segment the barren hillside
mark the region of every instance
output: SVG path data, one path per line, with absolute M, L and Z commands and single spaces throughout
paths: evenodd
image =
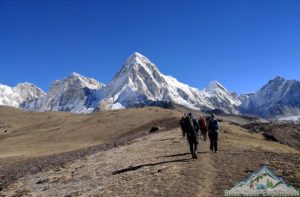
M 48 124 L 54 127 L 58 124 L 63 137 L 68 136 L 72 130 L 77 136 L 56 142 L 49 136 L 49 141 L 54 143 L 70 143 L 74 141 L 85 144 L 82 146 L 71 146 L 70 152 L 62 150 L 50 155 L 46 151 L 42 153 L 36 152 L 31 153 L 32 148 L 21 152 L 28 153 L 26 158 L 18 157 L 11 157 L 7 153 L 1 163 L 0 174 L 2 186 L 2 195 L 7 196 L 206 196 L 220 196 L 223 190 L 232 187 L 255 171 L 266 165 L 276 174 L 282 177 L 289 184 L 300 188 L 300 152 L 293 147 L 277 142 L 269 141 L 260 133 L 253 132 L 238 125 L 237 122 L 248 123 L 252 121 L 245 117 L 221 117 L 220 144 L 220 149 L 218 153 L 211 153 L 208 147 L 208 142 L 200 141 L 197 160 L 191 159 L 186 141 L 183 137 L 177 123 L 181 113 L 174 111 L 155 108 L 148 108 L 116 111 L 87 115 L 79 115 L 59 113 L 31 113 L 27 115 L 28 120 L 32 120 L 36 117 L 37 125 L 47 125 L 39 127 L 25 124 L 25 117 L 27 113 L 13 110 L 9 108 L 10 113 L 16 113 L 24 117 L 22 122 L 18 117 L 15 121 L 13 117 L 0 117 L 2 121 L 14 128 L 20 125 L 17 131 L 22 132 L 22 128 L 37 128 L 39 132 L 47 132 Z M 105 140 L 94 142 L 84 135 L 98 136 Z M 161 131 L 149 133 L 151 126 L 161 126 Z M 49 117 L 53 122 L 46 123 L 42 116 Z M 110 122 L 100 127 L 98 121 L 103 121 Z M 100 128 L 97 133 L 91 132 L 88 128 L 93 129 Z M 26 136 L 24 132 L 21 136 L 14 134 L 17 139 Z M 18 147 L 10 149 L 17 153 Z M 1 139 L 6 139 L 4 134 L 1 134 Z M 5 133 L 12 136 L 15 132 Z M 65 121 L 58 122 L 63 117 Z M 38 142 L 38 136 L 33 135 Z M 112 121 L 120 118 L 117 122 Z
M 59 112 L 49 112 L 45 113 L 37 112 L 27 112 L 9 107 L 0 106 L 0 158 L 9 157 L 32 157 L 52 154 L 76 150 L 101 144 L 113 142 L 119 138 L 128 134 L 139 133 L 143 126 L 149 124 L 166 126 L 170 126 L 170 124 L 163 125 L 163 122 L 170 120 L 174 122 L 180 118 L 180 113 L 175 111 L 154 107 L 135 109 L 109 111 L 92 114 L 78 114 Z

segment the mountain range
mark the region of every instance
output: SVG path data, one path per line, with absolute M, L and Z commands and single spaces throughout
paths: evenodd
M 89 113 L 97 111 L 147 106 L 152 105 L 165 107 L 173 104 L 183 106 L 190 109 L 206 111 L 218 110 L 224 113 L 235 114 L 246 114 L 257 115 L 268 118 L 277 116 L 296 115 L 300 115 L 300 82 L 295 80 L 286 80 L 281 77 L 277 77 L 271 80 L 256 93 L 238 95 L 234 93 L 229 92 L 223 85 L 216 81 L 210 82 L 206 89 L 200 90 L 180 82 L 173 77 L 162 74 L 154 63 L 144 56 L 139 53 L 135 52 L 126 60 L 121 69 L 115 76 L 110 83 L 106 85 L 94 79 L 85 77 L 75 73 L 62 80 L 57 80 L 52 83 L 50 90 L 46 93 L 42 90 L 34 85 L 29 83 L 20 83 L 15 88 L 0 84 L 0 105 L 6 105 L 21 108 L 28 111 L 63 111 L 79 113 Z

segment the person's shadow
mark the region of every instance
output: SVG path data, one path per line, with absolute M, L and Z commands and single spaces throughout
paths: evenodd
M 191 158 L 187 159 L 181 159 L 166 161 L 159 162 L 155 163 L 143 164 L 135 166 L 130 166 L 126 168 L 120 169 L 112 172 L 113 175 L 125 173 L 130 171 L 134 171 L 147 166 L 154 166 L 164 164 L 170 163 L 187 162 L 193 159 Z M 162 156 L 162 157 L 167 158 L 174 157 L 178 157 L 192 154 L 188 152 L 186 153 L 185 153 L 169 155 Z M 210 152 L 207 151 L 199 151 L 196 153 L 201 154 L 205 154 Z
M 130 171 L 134 171 L 147 166 L 154 166 L 164 164 L 170 163 L 187 162 L 192 159 L 178 159 L 176 160 L 164 161 L 155 163 L 143 164 L 135 166 L 129 166 L 129 167 L 114 171 L 111 173 L 114 175 L 125 173 Z
M 188 152 L 186 153 L 177 154 L 162 156 L 167 158 L 172 157 L 178 157 L 187 155 L 191 155 L 192 154 Z M 210 153 L 208 151 L 198 151 L 197 154 L 203 154 Z

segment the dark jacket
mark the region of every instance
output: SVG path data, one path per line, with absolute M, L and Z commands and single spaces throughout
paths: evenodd
M 208 126 L 207 124 L 209 132 L 218 132 L 219 128 L 219 121 L 215 118 L 211 118 L 208 122 Z
M 199 126 L 197 121 L 192 117 L 186 116 L 188 117 L 184 117 L 186 118 L 180 120 L 180 124 L 182 131 L 183 136 L 185 136 L 186 132 L 189 136 L 190 133 L 195 133 L 197 134 L 199 130 Z

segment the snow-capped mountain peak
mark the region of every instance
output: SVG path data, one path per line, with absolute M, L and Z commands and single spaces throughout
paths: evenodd
M 162 96 L 159 91 L 160 91 L 160 84 L 165 83 L 162 75 L 154 64 L 148 59 L 144 56 L 139 53 L 135 52 L 127 59 L 121 69 L 113 79 L 109 85 L 105 89 L 105 97 L 110 100 L 114 102 L 122 103 L 122 105 L 135 105 L 145 99 L 140 99 L 143 97 L 153 101 L 160 99 Z
M 205 110 L 212 109 L 215 107 L 222 107 L 226 105 L 223 103 L 221 105 L 215 106 L 216 102 L 225 102 L 231 106 L 224 108 L 224 111 L 230 113 L 237 113 L 236 107 L 239 103 L 235 99 L 231 99 L 232 96 L 227 91 L 221 84 L 215 83 L 215 88 L 211 87 L 211 88 L 213 92 L 202 91 L 196 88 L 193 88 L 180 82 L 173 77 L 164 75 L 158 70 L 157 66 L 144 56 L 139 53 L 135 52 L 127 59 L 121 69 L 110 83 L 105 89 L 105 99 L 101 106 L 110 110 L 112 104 L 119 106 L 127 107 L 139 105 L 147 105 L 147 103 L 156 102 L 171 102 L 194 109 L 201 109 Z M 218 95 L 217 98 L 213 95 L 217 95 L 213 90 L 217 90 Z M 106 107 L 103 103 L 108 104 Z M 214 99 L 211 101 L 212 96 Z
M 76 72 L 73 72 L 69 75 L 75 77 L 80 77 L 81 75 Z
M 206 86 L 205 91 L 210 92 L 208 93 L 213 93 L 215 91 L 221 90 L 227 92 L 229 91 L 222 85 L 222 84 L 215 80 L 216 81 L 211 81 L 207 87 Z
M 216 81 L 211 81 L 208 85 L 204 90 L 206 92 L 210 95 L 210 102 L 212 102 L 214 107 L 223 110 L 224 112 L 237 113 L 238 113 L 238 107 L 241 103 L 239 99 L 237 97 L 236 93 L 230 93 L 220 82 Z
M 82 88 L 97 89 L 103 88 L 106 85 L 101 83 L 100 83 L 96 80 L 92 78 L 88 78 L 81 75 L 75 72 L 73 72 L 66 78 L 62 80 L 57 80 L 53 83 L 59 82 L 57 83 L 62 83 L 67 86 L 71 85 L 74 86 L 78 86 Z
M 198 110 L 210 111 L 215 109 L 227 113 L 244 113 L 264 116 L 265 117 L 291 115 L 300 115 L 300 81 L 292 80 L 286 80 L 282 77 L 276 77 L 270 81 L 257 92 L 249 94 L 243 94 L 238 97 L 236 93 L 229 92 L 219 81 L 211 81 L 208 86 L 202 90 L 190 86 L 179 81 L 173 77 L 162 74 L 156 65 L 143 55 L 137 52 L 135 52 L 127 58 L 120 70 L 107 86 L 94 79 L 85 77 L 75 72 L 63 79 L 54 81 L 48 93 L 47 94 L 37 87 L 29 83 L 22 83 L 12 87 L 0 84 L 0 105 L 7 105 L 22 108 L 31 111 L 66 111 L 80 113 L 92 112 L 95 110 L 104 110 L 125 108 L 150 105 L 167 106 L 171 104 L 175 104 Z
M 20 83 L 18 84 L 14 87 L 12 87 L 5 85 L 0 84 L 0 105 L 5 105 L 15 107 L 20 107 L 20 105 L 24 102 L 38 98 L 43 96 L 46 94 L 43 90 L 30 83 L 26 82 L 24 83 Z
M 289 115 L 289 116 L 296 115 L 300 115 L 300 82 L 295 80 L 287 80 L 282 77 L 276 77 L 271 80 L 258 91 L 255 93 L 243 98 L 245 100 L 241 106 L 241 111 L 244 113 L 254 114 L 259 115 L 265 117 Z
M 274 78 L 273 81 L 285 81 L 285 77 L 284 79 L 282 76 L 278 76 Z M 271 79 L 271 81 L 272 81 L 272 80 Z
M 92 112 L 97 105 L 100 99 L 101 91 L 105 86 L 104 84 L 100 83 L 94 79 L 85 77 L 77 73 L 72 73 L 67 77 L 61 80 L 57 80 L 53 82 L 49 91 L 46 95 L 37 99 L 28 102 L 23 105 L 23 108 L 30 111 L 59 111 L 82 112 Z
M 133 54 L 128 57 L 118 74 L 117 74 L 115 78 L 120 78 L 120 76 L 126 76 L 131 75 L 131 77 L 136 74 L 145 74 L 152 75 L 154 71 L 155 72 L 158 72 L 156 73 L 161 74 L 155 64 L 154 64 L 147 58 L 141 54 L 137 52 L 134 52 Z
M 44 91 L 33 84 L 26 82 L 22 83 L 19 83 L 13 88 L 15 92 L 19 93 L 20 95 L 23 99 L 23 101 L 35 99 L 42 96 L 46 95 L 46 93 Z
M 148 66 L 152 67 L 150 66 L 156 67 L 150 60 L 143 55 L 137 52 L 134 52 L 133 54 L 129 56 L 125 63 L 126 68 L 127 67 L 140 65 L 138 66 Z

